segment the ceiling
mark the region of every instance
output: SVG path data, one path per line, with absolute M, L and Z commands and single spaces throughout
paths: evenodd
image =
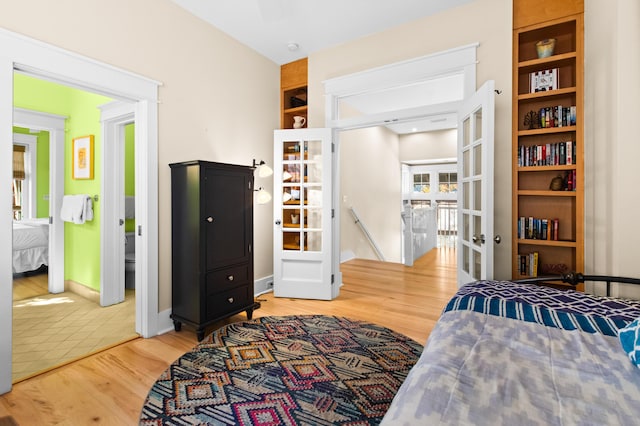
M 474 0 L 172 0 L 173 2 L 276 63 L 280 65 L 308 56 L 313 53 L 325 49 L 430 15 L 468 3 Z M 396 102 L 401 100 L 425 105 L 425 92 L 413 90 L 409 93 L 381 93 L 361 99 L 352 99 L 349 104 L 363 113 L 373 113 L 370 109 L 380 104 L 391 110 L 402 108 Z M 414 123 L 399 123 L 390 129 L 399 134 L 456 127 L 456 119 L 450 116 L 445 119 L 441 117 L 434 117 Z M 437 103 L 432 100 L 426 103 Z
M 308 56 L 312 53 L 391 28 L 395 26 L 471 2 L 473 0 L 171 0 L 175 3 L 280 65 Z M 299 49 L 292 51 L 287 47 L 292 43 L 297 45 Z

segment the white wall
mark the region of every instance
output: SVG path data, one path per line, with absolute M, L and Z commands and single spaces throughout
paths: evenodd
M 250 165 L 252 158 L 268 160 L 272 158 L 273 130 L 279 126 L 279 66 L 196 18 L 168 0 L 91 0 L 52 2 L 45 0 L 26 0 L 18 2 L 3 1 L 0 27 L 67 49 L 162 82 L 159 95 L 159 311 L 171 307 L 170 174 L 169 163 L 187 160 L 200 159 Z M 255 206 L 255 277 L 260 278 L 272 274 L 272 207 L 268 206 Z M 259 183 L 272 191 L 272 184 Z
M 341 216 L 341 251 L 352 250 L 357 258 L 378 259 L 374 250 L 354 220 L 348 208 L 354 207 L 388 262 L 401 262 L 401 235 L 402 231 L 401 212 L 402 207 L 401 180 L 401 168 L 398 156 L 398 136 L 384 127 L 376 127 L 367 129 L 345 131 L 340 134 L 341 205 L 338 211 Z
M 310 55 L 309 62 L 309 127 L 321 127 L 325 126 L 323 81 L 332 78 L 473 43 L 478 42 L 477 88 L 487 80 L 493 79 L 502 94 L 496 97 L 495 205 L 495 232 L 503 237 L 495 252 L 495 276 L 499 278 L 511 278 L 511 134 L 512 4 L 511 0 L 477 0 L 471 3 L 376 34 Z M 361 162 L 354 166 L 363 169 L 369 166 Z M 355 168 L 352 173 L 359 174 Z
M 404 161 L 428 160 L 457 158 L 457 129 L 449 129 L 436 131 L 402 135 L 399 136 L 400 143 L 399 150 L 400 160 Z
M 640 3 L 636 0 L 616 0 L 608 3 L 597 0 L 585 0 L 585 155 L 586 243 L 585 272 L 592 274 L 607 274 L 640 277 L 640 265 L 637 246 L 640 239 L 640 228 L 637 224 L 640 201 L 638 185 L 640 181 L 640 140 L 637 133 L 637 118 L 640 113 L 639 99 L 640 95 Z M 622 294 L 640 297 L 640 289 L 626 289 Z

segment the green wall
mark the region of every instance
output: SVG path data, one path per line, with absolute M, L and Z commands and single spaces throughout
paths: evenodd
M 14 78 L 14 106 L 27 109 L 67 116 L 65 127 L 65 169 L 64 190 L 65 194 L 79 194 L 100 195 L 101 180 L 103 175 L 101 167 L 101 136 L 100 113 L 98 106 L 110 102 L 110 98 L 15 73 Z M 81 225 L 65 223 L 65 280 L 71 280 L 99 291 L 100 281 L 100 205 L 99 200 L 94 206 L 94 220 Z M 71 147 L 73 138 L 88 135 L 95 135 L 94 154 L 94 179 L 86 180 L 74 180 L 71 176 Z M 38 179 L 38 200 L 42 200 L 42 196 L 48 192 L 48 178 L 44 189 L 40 187 L 40 179 Z M 40 155 L 40 146 L 38 150 L 38 161 L 48 161 L 48 145 L 47 155 Z M 40 216 L 40 201 L 37 208 Z
M 135 196 L 135 125 L 132 123 L 125 126 L 125 195 L 130 196 Z M 125 231 L 135 231 L 135 219 L 125 219 Z

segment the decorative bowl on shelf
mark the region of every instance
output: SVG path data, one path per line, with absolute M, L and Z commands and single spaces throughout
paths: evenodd
M 556 42 L 556 38 L 545 39 L 537 42 L 536 47 L 538 58 L 545 58 L 553 55 Z

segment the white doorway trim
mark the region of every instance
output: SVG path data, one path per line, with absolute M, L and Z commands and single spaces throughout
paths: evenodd
M 137 268 L 140 285 L 136 292 L 136 332 L 145 337 L 155 336 L 158 331 L 158 188 L 157 176 L 158 162 L 157 156 L 158 100 L 158 82 L 21 35 L 0 29 L 0 123 L 0 200 L 5 200 L 0 206 L 0 235 L 9 240 L 12 234 L 12 214 L 10 184 L 12 177 L 13 78 L 14 71 L 22 71 L 34 76 L 107 96 L 116 99 L 133 102 L 135 107 L 136 131 L 136 193 L 138 197 L 136 219 L 140 234 L 137 238 Z M 11 244 L 0 245 L 0 394 L 11 390 L 12 354 L 12 291 Z
M 49 241 L 48 290 L 51 294 L 64 292 L 64 225 L 58 214 L 60 210 L 64 193 L 64 156 L 65 126 L 66 116 L 18 108 L 13 108 L 13 123 L 17 126 L 49 132 Z
M 333 128 L 333 139 L 336 154 L 334 158 L 332 184 L 333 199 L 331 204 L 335 210 L 340 206 L 340 140 L 339 135 L 341 131 L 377 126 L 392 121 L 397 122 L 408 121 L 444 113 L 457 113 L 462 102 L 450 102 L 438 104 L 419 107 L 396 110 L 351 118 L 340 118 L 340 101 L 351 96 L 372 93 L 390 89 L 403 87 L 422 82 L 447 74 L 463 73 L 463 98 L 466 99 L 475 93 L 476 81 L 477 51 L 478 42 L 452 49 L 343 76 L 324 81 L 325 100 L 325 127 Z M 334 221 L 332 239 L 334 257 L 332 267 L 338 286 L 343 282 L 339 266 L 341 249 L 340 244 L 341 215 L 337 214 Z

